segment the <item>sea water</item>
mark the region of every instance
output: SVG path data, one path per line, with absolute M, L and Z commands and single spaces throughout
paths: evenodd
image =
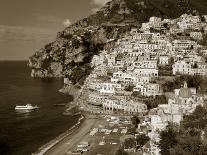
M 72 100 L 71 96 L 62 94 L 57 91 L 62 87 L 63 83 L 62 79 L 57 80 L 53 79 L 48 80 L 35 79 L 30 77 L 30 69 L 27 65 L 27 62 L 0 62 L 0 154 L 2 155 L 6 154 L 13 155 L 28 155 L 36 151 L 40 147 L 68 129 L 72 127 L 78 120 L 80 116 L 63 116 L 64 107 L 54 107 L 53 104 L 62 104 L 67 103 Z M 37 105 L 41 108 L 33 112 L 29 113 L 20 113 L 15 111 L 15 105 L 25 105 L 30 102 L 33 105 Z

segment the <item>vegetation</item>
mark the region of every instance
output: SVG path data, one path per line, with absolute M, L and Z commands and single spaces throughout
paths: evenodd
M 173 74 L 173 70 L 172 66 L 174 63 L 174 59 L 171 57 L 169 61 L 169 64 L 164 66 L 160 65 L 159 68 L 159 74 L 158 72 L 159 76 L 172 76 Z
M 130 92 L 132 92 L 134 87 L 136 86 L 134 86 L 128 85 L 130 86 L 126 86 L 124 90 Z
M 133 138 L 129 138 L 125 140 L 124 143 L 124 148 L 127 149 L 135 148 L 135 139 Z
M 142 147 L 151 139 L 149 137 L 144 134 L 140 134 L 142 135 L 138 135 L 136 138 L 137 145 L 138 147 Z
M 161 154 L 164 155 L 203 155 L 207 154 L 207 143 L 206 145 L 207 137 L 207 125 L 206 127 L 207 121 L 207 109 L 203 107 L 199 106 L 198 106 L 194 112 L 191 115 L 185 116 L 183 122 L 182 122 L 179 130 L 178 131 L 172 126 L 174 125 L 169 125 L 167 129 L 166 130 L 161 132 L 160 137 L 161 135 L 161 140 L 159 145 L 161 149 Z
M 163 91 L 166 92 L 171 92 L 175 90 L 173 89 L 177 89 L 179 88 L 183 85 L 184 81 L 186 81 L 188 85 L 188 87 L 194 87 L 198 89 L 203 92 L 207 92 L 207 87 L 206 89 L 207 83 L 207 79 L 206 79 L 199 75 L 189 76 L 191 75 L 183 75 L 179 76 L 176 76 L 174 80 L 172 81 L 167 81 L 162 84 Z
M 139 123 L 140 123 L 140 119 L 136 116 L 135 115 L 131 118 L 132 124 L 133 124 L 135 128 L 137 128 Z
M 127 2 L 127 7 L 133 10 L 133 16 L 135 19 L 143 21 L 143 22 L 149 19 L 149 17 L 155 16 L 163 18 L 169 17 L 167 18 L 176 18 L 180 16 L 181 14 L 189 12 L 187 13 L 190 13 L 195 14 L 194 10 L 199 10 L 200 15 L 201 14 L 205 14 L 206 12 L 207 3 L 205 0 L 205 2 L 201 0 L 187 0 L 183 1 L 175 0 L 156 0 L 144 1 L 145 3 L 146 4 L 142 6 L 137 2 L 141 2 L 138 0 L 125 0 L 126 4 Z
M 92 68 L 91 69 L 90 64 L 85 64 L 87 65 L 77 67 L 73 69 L 72 70 L 71 74 L 69 75 L 68 76 L 68 77 L 72 83 L 72 84 L 76 85 L 74 84 L 78 84 L 83 85 L 86 78 L 91 72 Z
M 158 71 L 159 71 L 158 75 L 159 73 L 159 76 L 172 76 L 173 74 L 172 70 L 172 66 L 170 65 L 167 65 L 163 66 L 159 66 Z
M 161 132 L 160 136 L 161 138 L 159 146 L 161 150 L 160 154 L 161 153 L 163 155 L 170 155 L 170 149 L 174 146 L 175 146 L 177 142 L 176 138 L 176 134 L 178 134 L 173 130 L 172 126 L 168 126 L 166 130 Z
M 123 150 L 125 149 L 121 147 L 117 150 L 116 155 L 128 155 L 128 153 Z
M 136 100 L 140 100 L 138 101 L 145 103 L 147 105 L 148 109 L 152 109 L 157 107 L 158 105 L 163 104 L 167 104 L 167 99 L 165 95 L 161 95 L 146 97 L 141 95 L 140 92 L 133 92 L 132 97 L 136 98 Z
M 150 98 L 144 101 L 145 104 L 147 105 L 148 109 L 152 109 L 157 107 L 158 105 L 163 104 L 167 104 L 167 99 L 165 95 L 158 95 L 160 96 L 155 96 L 155 98 Z

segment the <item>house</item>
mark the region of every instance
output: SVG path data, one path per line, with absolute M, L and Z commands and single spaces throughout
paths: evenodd
M 106 55 L 108 65 L 111 66 L 115 65 L 116 61 L 116 54 L 111 54 L 109 55 L 110 54 Z
M 69 78 L 64 78 L 64 84 L 65 86 L 70 85 L 71 85 L 71 80 L 70 82 Z
M 89 104 L 97 106 L 102 106 L 103 102 L 107 99 L 108 99 L 108 96 L 106 95 L 101 94 L 92 92 L 91 91 L 88 95 L 88 96 L 87 100 Z
M 96 91 L 100 90 L 101 86 L 99 81 L 93 80 L 91 80 L 87 82 L 87 88 L 90 90 Z
M 146 113 L 147 111 L 147 106 L 144 104 L 137 102 L 132 101 L 120 100 L 113 98 L 115 99 L 107 99 L 103 104 L 103 108 L 104 110 L 115 111 L 119 111 L 126 112 L 130 114 L 142 113 Z
M 168 123 L 162 120 L 161 116 L 157 115 L 150 115 L 150 125 L 153 131 L 155 131 L 159 130 L 160 131 L 165 130 L 165 129 L 168 124 Z
M 142 25 L 140 29 L 140 31 L 146 32 L 150 32 L 151 24 L 152 23 L 142 23 Z
M 201 28 L 201 18 L 199 16 L 195 16 L 184 14 L 180 17 L 181 21 L 179 22 L 178 23 L 179 27 L 184 30 L 200 30 Z
M 180 60 L 182 61 L 179 61 L 175 62 L 173 66 L 172 65 L 173 69 L 173 75 L 179 74 L 192 75 L 199 75 L 206 76 L 207 74 L 207 65 L 202 63 L 195 63 L 193 64 L 188 61 Z
M 196 40 L 202 40 L 203 38 L 203 34 L 200 32 L 190 32 L 190 37 Z
M 137 84 L 136 87 L 134 87 L 133 91 L 135 92 L 139 92 L 142 94 L 140 95 L 147 96 L 153 96 L 162 95 L 162 90 L 160 85 L 158 84 L 149 83 L 147 84 Z
M 182 122 L 183 116 L 183 115 L 178 104 L 168 103 L 170 104 L 166 104 L 158 105 L 158 108 L 156 109 L 159 109 L 158 114 L 162 119 L 163 121 L 167 123 L 168 122 L 177 123 L 175 124 L 180 124 L 181 120 Z
M 162 19 L 158 17 L 150 17 L 149 22 L 150 23 L 152 27 L 156 29 L 156 28 L 160 28 L 162 24 Z
M 168 65 L 169 63 L 169 57 L 166 55 L 160 55 L 159 58 L 159 64 L 162 65 Z
M 195 41 L 187 40 L 174 40 L 173 42 L 173 46 L 177 49 L 191 49 L 192 47 L 192 49 L 197 47 L 197 43 Z
M 149 76 L 143 76 L 141 77 L 134 77 L 134 79 L 133 80 L 135 81 L 133 81 L 134 85 L 139 84 L 137 83 L 142 84 L 150 83 L 151 79 Z
M 188 62 L 181 60 L 182 61 L 178 61 L 174 63 L 172 67 L 173 67 L 173 75 L 180 74 L 192 75 L 193 74 L 192 71 L 192 64 Z
M 102 83 L 100 84 L 100 88 L 99 92 L 102 94 L 115 94 L 116 92 L 116 90 L 121 90 L 122 88 L 121 84 L 114 83 L 108 82 L 110 83 Z
M 106 52 L 107 51 L 103 51 L 100 55 L 94 55 L 91 62 L 92 66 L 97 66 L 103 64 L 105 61 L 106 63 L 106 56 L 105 58 Z
M 157 60 L 145 60 L 143 61 L 135 61 L 133 64 L 134 68 L 137 69 L 141 68 L 152 69 L 157 69 Z
M 128 73 L 124 73 L 123 71 L 119 71 L 112 74 L 114 75 L 111 77 L 111 82 L 118 82 L 129 83 L 133 83 L 134 81 L 135 76 L 134 78 L 133 75 Z
M 100 65 L 94 68 L 93 74 L 95 74 L 97 76 L 106 76 L 107 75 L 107 71 L 106 66 L 107 65 L 103 64 L 101 65 Z
M 134 68 L 133 74 L 137 77 L 149 77 L 153 78 L 154 77 L 158 77 L 158 69 L 154 68 L 136 68 L 135 70 Z
M 153 50 L 158 49 L 158 45 L 156 44 L 145 42 L 143 41 L 138 44 L 140 49 L 151 50 Z
M 146 33 L 137 33 L 132 36 L 133 39 L 136 40 L 143 40 L 148 41 L 152 40 L 153 33 L 148 33 L 144 32 Z
M 182 29 L 180 29 L 178 25 L 172 25 L 171 27 L 170 25 L 170 30 L 169 30 L 171 34 L 175 34 L 182 33 L 185 31 Z

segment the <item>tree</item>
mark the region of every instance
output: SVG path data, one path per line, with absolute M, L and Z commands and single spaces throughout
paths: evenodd
M 124 148 L 126 149 L 130 149 L 135 147 L 135 139 L 133 138 L 129 138 L 125 140 L 124 143 Z
M 175 155 L 180 155 L 178 154 L 187 155 L 198 155 L 200 154 L 200 150 L 201 146 L 200 136 L 194 136 L 186 135 L 182 136 L 184 135 L 180 135 L 178 136 L 177 137 L 177 144 L 173 146 L 170 150 L 170 154 Z
M 116 153 L 116 155 L 128 155 L 128 153 L 124 151 L 124 149 L 123 148 L 119 148 Z
M 163 25 L 165 29 L 166 28 L 167 30 L 168 26 L 168 23 L 164 23 Z
M 201 106 L 197 106 L 194 112 L 190 115 L 185 116 L 183 122 L 182 121 L 182 126 L 184 129 L 182 130 L 186 130 L 190 128 L 190 129 L 195 128 L 200 130 L 205 128 L 205 127 L 207 123 L 207 110 Z
M 130 92 L 132 92 L 134 87 L 135 86 L 128 85 L 130 86 L 125 87 L 125 89 L 123 90 Z
M 157 95 L 159 96 L 152 97 L 145 100 L 144 103 L 147 105 L 148 109 L 152 109 L 157 107 L 158 105 L 163 104 L 167 104 L 167 99 L 165 95 Z
M 178 131 L 174 129 L 172 125 L 168 126 L 166 130 L 161 132 L 160 137 L 161 135 L 160 145 L 159 145 L 161 149 L 161 154 L 166 155 L 205 155 L 207 152 L 206 136 L 207 132 L 206 126 L 207 122 L 207 111 L 204 107 L 198 106 L 195 111 L 191 114 L 184 117 L 184 119 L 181 123 L 180 129 Z
M 134 115 L 131 119 L 133 125 L 137 128 L 139 123 L 140 123 L 140 121 L 138 117 Z
M 149 137 L 144 134 L 140 134 L 142 135 L 139 135 L 136 137 L 137 145 L 141 146 L 141 147 L 145 145 L 150 139 Z
M 169 125 L 166 130 L 161 132 L 160 136 L 161 140 L 160 141 L 159 146 L 161 150 L 160 154 L 161 153 L 163 155 L 170 155 L 170 149 L 177 144 L 177 142 L 176 138 L 177 134 L 173 129 L 173 127 Z

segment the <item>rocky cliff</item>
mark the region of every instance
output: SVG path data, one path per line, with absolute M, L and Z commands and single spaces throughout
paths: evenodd
M 151 16 L 155 16 L 165 18 L 178 18 L 182 13 L 203 14 L 207 14 L 207 1 L 201 0 L 113 0 L 108 3 L 96 13 L 75 23 L 64 30 L 58 33 L 55 41 L 46 45 L 29 58 L 29 65 L 32 69 L 31 76 L 44 78 L 49 77 L 67 77 L 71 80 L 72 84 L 77 84 L 82 85 L 85 79 L 90 73 L 92 69 L 90 63 L 93 55 L 97 54 L 103 49 L 108 47 L 109 40 L 113 40 L 115 41 L 129 32 L 132 27 L 139 27 L 141 23 L 147 21 Z

